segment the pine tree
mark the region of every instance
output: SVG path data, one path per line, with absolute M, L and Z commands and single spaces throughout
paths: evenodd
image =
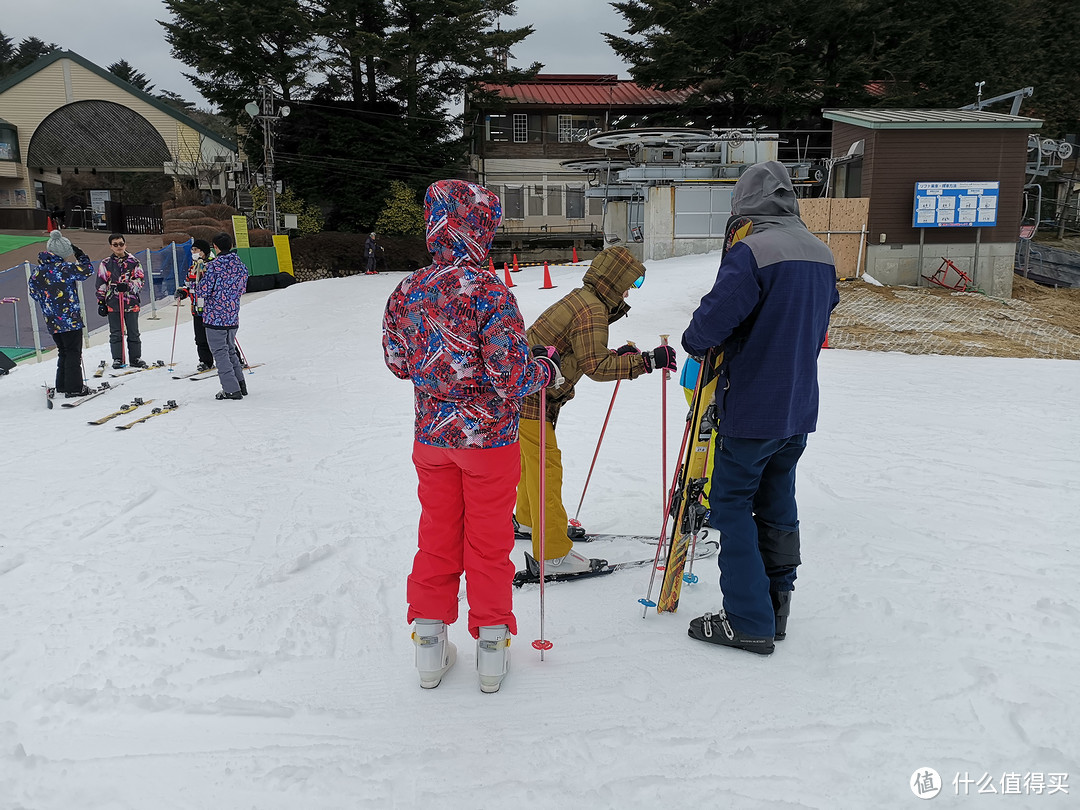
M 415 193 L 405 183 L 391 180 L 389 196 L 384 200 L 384 206 L 376 222 L 375 229 L 377 233 L 406 236 L 424 234 L 426 228 L 422 206 L 417 202 Z
M 114 75 L 132 85 L 143 92 L 149 93 L 154 89 L 154 85 L 150 84 L 148 79 L 145 74 L 137 71 L 125 60 L 121 59 L 119 61 L 107 66 L 107 70 Z

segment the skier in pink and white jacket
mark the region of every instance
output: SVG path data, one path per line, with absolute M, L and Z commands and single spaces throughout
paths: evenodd
M 430 185 L 425 198 L 426 240 L 433 264 L 409 275 L 390 295 L 383 321 L 384 362 L 397 377 L 413 381 L 415 396 L 415 438 L 413 449 L 421 508 L 417 552 L 407 584 L 408 621 L 415 622 L 416 661 L 422 688 L 435 688 L 456 657 L 456 647 L 447 641 L 446 626 L 457 619 L 460 575 L 466 573 L 470 634 L 477 639 L 477 664 L 482 692 L 497 692 L 508 666 L 509 635 L 518 632 L 512 610 L 513 546 L 512 517 L 520 471 L 518 427 L 521 399 L 558 378 L 558 359 L 541 346 L 530 352 L 516 298 L 484 262 L 502 215 L 498 198 L 484 187 L 458 180 L 444 180 Z

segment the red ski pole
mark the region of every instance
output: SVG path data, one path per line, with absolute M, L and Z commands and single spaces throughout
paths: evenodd
M 117 294 L 120 320 L 121 342 L 121 361 L 123 365 L 127 365 L 126 353 L 125 330 L 125 315 L 123 294 L 118 291 Z
M 540 388 L 539 398 L 540 416 L 539 463 L 539 496 L 538 517 L 539 525 L 533 529 L 539 532 L 539 558 L 538 562 L 540 582 L 540 637 L 532 643 L 533 647 L 540 651 L 540 660 L 544 661 L 544 652 L 552 648 L 552 643 L 546 639 L 544 634 L 545 620 L 545 529 L 546 463 L 546 386 Z
M 610 417 L 621 380 L 617 380 L 613 392 L 597 443 L 580 499 L 572 523 L 574 525 L 579 525 L 577 522 L 583 502 L 591 477 L 606 430 Z
M 661 375 L 662 385 L 661 410 L 662 411 L 661 430 L 662 464 L 662 508 L 666 508 L 667 496 L 666 488 L 667 484 L 667 398 L 667 386 L 669 378 L 669 372 L 665 369 Z M 669 335 L 663 333 L 660 338 L 662 346 L 667 346 Z
M 176 314 L 174 320 L 174 330 L 169 365 L 169 370 L 172 371 L 174 365 L 175 345 L 178 323 L 179 311 L 181 304 L 180 300 L 175 301 Z

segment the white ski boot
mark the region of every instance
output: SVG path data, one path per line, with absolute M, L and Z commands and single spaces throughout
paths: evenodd
M 416 647 L 416 666 L 419 672 L 421 688 L 432 689 L 439 685 L 443 677 L 456 661 L 456 646 L 447 640 L 446 626 L 442 621 L 425 619 L 416 619 L 412 638 Z
M 509 654 L 510 636 L 507 625 L 480 627 L 477 643 L 477 666 L 481 692 L 492 693 L 499 691 L 501 683 L 509 668 Z

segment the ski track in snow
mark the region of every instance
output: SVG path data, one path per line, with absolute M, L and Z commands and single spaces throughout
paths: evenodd
M 6 443 L 5 520 L 0 529 L 0 810 L 151 807 L 365 808 L 652 807 L 677 799 L 683 807 L 806 808 L 897 807 L 915 801 L 907 782 L 917 766 L 934 766 L 948 782 L 955 773 L 1066 772 L 1080 792 L 1076 529 L 1080 512 L 1078 381 L 1075 362 L 823 352 L 822 415 L 798 473 L 804 555 L 788 637 L 767 660 L 687 640 L 687 620 L 720 605 L 714 560 L 698 561 L 677 615 L 642 614 L 648 567 L 547 589 L 546 635 L 555 645 L 542 662 L 529 643 L 539 635 L 538 587 L 514 592 L 520 631 L 512 646 L 512 672 L 497 696 L 478 693 L 464 620 L 450 629 L 460 660 L 436 691 L 418 689 L 403 601 L 419 512 L 411 463 L 412 390 L 382 367 L 378 319 L 398 274 L 305 283 L 244 304 L 239 337 L 257 368 L 244 403 L 215 402 L 216 381 L 179 381 L 153 371 L 74 411 L 42 409 L 39 387 L 54 365 L 22 366 L 0 385 Z M 621 385 L 581 515 L 589 531 L 654 534 L 661 528 L 660 382 L 652 374 Z M 650 263 L 649 283 L 631 296 L 632 316 L 611 326 L 610 344 L 656 345 L 661 332 L 677 337 L 715 272 L 715 255 Z M 566 507 L 574 513 L 613 387 L 584 380 L 560 421 Z M 180 410 L 125 433 L 84 424 L 134 396 L 178 399 Z M 514 279 L 527 322 L 576 284 L 584 268 L 556 267 L 552 292 L 528 268 Z M 672 473 L 685 419 L 685 401 L 674 379 L 667 394 L 668 471 Z M 147 358 L 168 357 L 171 329 L 143 332 Z M 1019 800 L 1009 806 L 1067 807 L 1071 798 L 1060 794 Z M 650 556 L 649 545 L 602 549 L 612 560 Z M 182 333 L 177 356 L 191 361 L 190 333 Z M 108 352 L 100 345 L 85 354 L 90 369 Z

